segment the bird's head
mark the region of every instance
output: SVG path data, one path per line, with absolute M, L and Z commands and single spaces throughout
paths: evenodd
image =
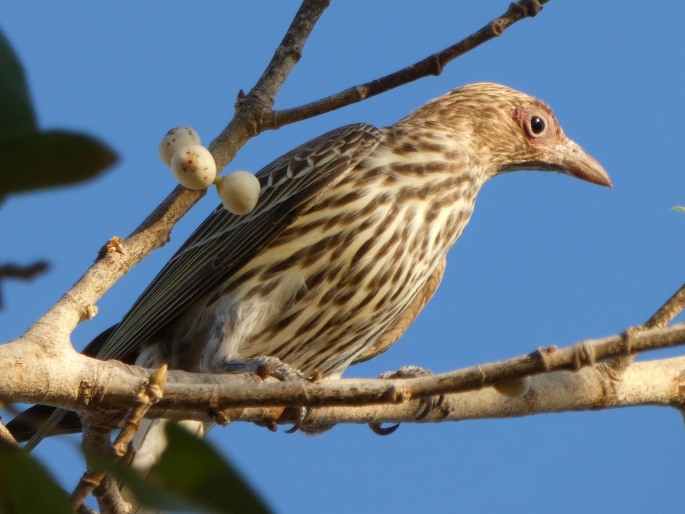
M 437 120 L 451 129 L 457 138 L 469 140 L 473 153 L 474 164 L 484 170 L 485 178 L 509 171 L 530 169 L 561 172 L 592 183 L 607 186 L 612 186 L 610 177 L 601 165 L 589 154 L 565 135 L 551 109 L 542 101 L 508 87 L 492 83 L 476 83 L 458 88 L 418 109 L 425 112 L 421 116 Z

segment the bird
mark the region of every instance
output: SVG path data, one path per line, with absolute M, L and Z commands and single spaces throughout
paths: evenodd
M 290 151 L 258 171 L 260 194 L 255 210 L 243 216 L 232 214 L 219 205 L 182 245 L 119 323 L 96 338 L 83 352 L 101 359 L 115 359 L 154 369 L 165 363 L 172 369 L 201 372 L 255 371 L 267 363 L 286 378 L 290 369 L 305 377 L 338 378 L 351 365 L 375 357 L 394 344 L 432 297 L 443 275 L 447 254 L 469 223 L 481 186 L 495 176 L 517 170 L 555 171 L 601 186 L 611 186 L 611 178 L 597 160 L 565 135 L 551 108 L 541 100 L 500 84 L 482 82 L 459 87 L 429 102 L 391 126 L 381 128 L 362 122 L 330 131 Z M 37 416 L 21 415 L 7 426 L 21 442 L 35 436 L 37 418 L 62 418 L 62 411 L 37 405 Z M 63 432 L 77 428 L 73 421 Z

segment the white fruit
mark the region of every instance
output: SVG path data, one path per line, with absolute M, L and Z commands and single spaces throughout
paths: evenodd
M 181 126 L 169 130 L 160 143 L 158 149 L 160 158 L 165 165 L 169 167 L 171 163 L 172 156 L 181 148 L 192 145 L 197 145 L 201 144 L 199 136 L 192 128 L 185 126 Z
M 261 187 L 259 181 L 255 175 L 246 171 L 235 171 L 216 181 L 218 193 L 225 208 L 234 214 L 243 215 L 252 211 L 256 205 L 258 200 Z
M 178 149 L 171 158 L 171 169 L 175 178 L 180 184 L 189 189 L 197 190 L 206 188 L 213 183 L 216 177 L 216 165 L 213 157 L 208 149 L 198 144 L 195 144 Z

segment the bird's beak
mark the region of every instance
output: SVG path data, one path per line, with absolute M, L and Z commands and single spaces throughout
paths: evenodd
M 559 171 L 589 182 L 605 186 L 612 187 L 612 182 L 608 174 L 597 160 L 596 160 L 574 141 L 566 138 L 566 141 L 555 146 L 553 154 L 550 158 L 550 162 L 558 167 Z

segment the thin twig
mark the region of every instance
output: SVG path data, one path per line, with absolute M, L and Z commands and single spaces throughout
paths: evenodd
M 278 93 L 292 70 L 300 58 L 305 44 L 318 20 L 329 4 L 330 0 L 305 0 L 301 5 L 283 39 L 267 68 L 248 95 L 239 94 L 236 104 L 236 111 L 234 117 L 221 133 L 212 142 L 209 147 L 217 164 L 217 169 L 221 170 L 234 158 L 238 151 L 248 140 L 262 132 L 263 117 L 271 111 Z
M 167 379 L 167 365 L 165 364 L 152 374 L 146 386 L 139 395 L 139 400 L 126 421 L 123 428 L 112 445 L 115 455 L 120 458 L 126 455 L 129 446 L 140 426 L 141 422 L 152 405 L 158 402 L 163 396 L 163 388 Z
M 612 382 L 609 389 L 605 380 L 591 368 L 586 368 L 576 373 L 550 373 L 532 377 L 528 393 L 521 397 L 513 398 L 498 393 L 494 388 L 486 387 L 473 391 L 445 396 L 440 406 L 429 413 L 424 419 L 416 420 L 416 413 L 420 405 L 418 400 L 391 405 L 339 406 L 324 407 L 311 410 L 307 417 L 307 422 L 325 425 L 341 423 L 384 423 L 441 422 L 515 417 L 556 412 L 589 411 L 619 407 L 652 406 L 664 406 L 675 407 L 683 402 L 685 390 L 683 371 L 685 367 L 685 356 L 666 360 L 639 362 L 635 363 L 624 373 L 619 381 Z M 236 421 L 263 422 L 270 419 L 266 411 L 260 418 L 258 409 L 245 409 L 227 412 Z M 279 423 L 293 422 L 294 418 L 282 418 Z
M 484 43 L 503 34 L 508 27 L 524 18 L 537 16 L 541 9 L 540 2 L 533 0 L 520 0 L 510 5 L 506 12 L 463 40 L 398 71 L 363 84 L 354 86 L 324 98 L 298 107 L 270 112 L 264 119 L 262 130 L 274 129 L 323 114 L 369 98 L 430 75 L 440 75 L 446 65 L 451 61 Z
M 97 423 L 84 423 L 84 444 L 89 449 L 116 461 L 126 455 L 129 445 L 139 428 L 141 421 L 152 405 L 158 402 L 163 397 L 163 388 L 167 378 L 167 366 L 163 365 L 160 369 L 151 374 L 148 382 L 138 395 L 136 403 L 124 424 L 124 427 L 111 445 L 107 439 L 103 439 L 103 434 L 109 434 L 108 430 L 100 427 Z M 102 483 L 106 476 L 106 472 L 96 467 L 85 472 L 71 495 L 73 508 L 79 507 L 90 493 L 100 488 L 97 495 L 99 503 L 104 502 L 112 505 L 111 509 L 115 510 L 124 502 L 114 482 L 108 483 Z M 105 510 L 101 503 L 101 509 Z M 112 491 L 113 487 L 117 492 Z
M 89 469 L 84 473 L 71 495 L 72 506 L 75 510 L 82 505 L 88 495 L 98 489 L 97 499 L 103 513 L 108 512 L 126 512 L 127 505 L 119 493 L 117 488 L 110 482 L 103 485 L 106 475 L 104 471 L 94 466 L 89 465 Z M 88 461 L 90 455 L 106 455 L 111 457 L 112 449 L 109 441 L 110 427 L 101 426 L 96 423 L 92 423 L 84 417 L 82 444 Z
M 685 283 L 670 299 L 661 306 L 657 312 L 653 315 L 644 323 L 643 327 L 648 328 L 664 327 L 670 323 L 685 307 Z
M 667 326 L 685 307 L 685 284 L 673 295 L 643 324 L 626 331 L 626 333 L 643 331 L 655 328 L 659 328 Z M 617 358 L 611 361 L 598 364 L 598 369 L 606 375 L 610 380 L 617 381 L 633 362 L 637 357 L 638 353 L 631 353 L 631 355 Z
M 34 278 L 38 275 L 45 272 L 49 267 L 49 263 L 46 261 L 40 260 L 28 265 L 22 265 L 10 263 L 2 265 L 0 265 L 0 279 L 12 278 L 13 279 L 29 280 Z
M 48 270 L 50 265 L 47 261 L 40 260 L 28 265 L 22 265 L 11 263 L 0 265 L 0 282 L 4 279 L 17 279 L 27 281 L 32 279 Z M 3 308 L 3 301 L 1 291 L 0 292 L 0 308 Z

